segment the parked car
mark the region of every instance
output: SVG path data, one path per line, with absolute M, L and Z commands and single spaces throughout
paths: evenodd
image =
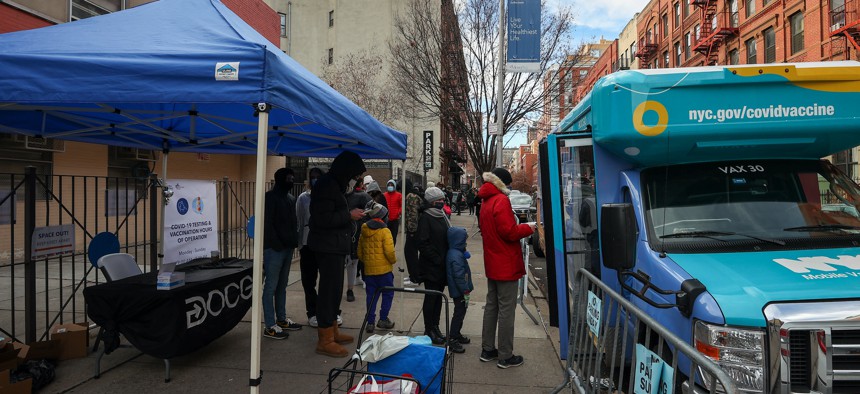
M 532 198 L 528 194 L 520 193 L 513 193 L 509 195 L 512 208 L 520 223 L 528 222 L 531 216 L 531 212 L 533 208 L 532 203 Z

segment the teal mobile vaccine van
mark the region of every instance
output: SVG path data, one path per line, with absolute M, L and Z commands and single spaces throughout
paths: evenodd
M 569 329 L 574 271 L 584 267 L 725 370 L 743 392 L 774 393 L 860 393 L 860 189 L 851 178 L 859 175 L 852 149 L 860 144 L 860 62 L 829 62 L 620 71 L 603 77 L 540 146 L 541 215 L 555 317 L 562 334 Z M 562 335 L 561 354 L 567 354 L 567 338 Z

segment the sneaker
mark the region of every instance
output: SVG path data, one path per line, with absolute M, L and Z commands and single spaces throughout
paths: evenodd
M 456 340 L 453 339 L 449 341 L 448 345 L 450 350 L 454 353 L 465 353 L 465 350 L 461 344 Z
M 341 316 L 342 315 L 337 315 L 336 321 L 337 321 L 338 326 L 341 326 L 343 324 L 343 320 Z
M 471 341 L 469 337 L 462 335 L 455 337 L 452 338 L 455 340 L 459 343 L 462 344 L 469 344 Z
M 318 321 L 316 316 L 311 316 L 308 320 L 308 325 L 315 328 L 318 327 Z
M 522 356 L 513 355 L 506 360 L 500 360 L 496 363 L 498 368 L 506 369 L 510 367 L 516 367 L 521 365 L 525 362 Z
M 365 331 L 367 333 L 374 333 L 374 326 L 373 322 L 368 322 Z
M 393 329 L 395 325 L 394 322 L 393 322 L 388 319 L 381 319 L 381 320 L 377 322 L 376 327 L 381 328 L 379 329 L 389 330 Z
M 354 290 L 347 290 L 346 297 L 347 302 L 351 302 L 355 301 L 355 297 L 353 291 Z
M 365 288 L 366 288 L 366 284 L 365 283 L 362 279 L 361 277 L 357 277 L 356 280 L 355 285 L 358 286 L 362 286 Z
M 417 287 L 418 285 L 418 284 L 413 282 L 408 278 L 404 278 L 403 285 L 405 287 Z
M 487 362 L 498 359 L 498 349 L 494 349 L 490 351 L 482 350 L 482 351 L 480 355 L 480 361 L 485 362 Z
M 263 336 L 274 339 L 285 339 L 289 337 L 289 334 L 281 329 L 277 324 L 265 329 L 263 333 Z
M 299 324 L 294 322 L 290 319 L 286 319 L 285 321 L 279 321 L 275 324 L 278 326 L 282 329 L 284 330 L 293 331 L 301 330 L 303 326 Z

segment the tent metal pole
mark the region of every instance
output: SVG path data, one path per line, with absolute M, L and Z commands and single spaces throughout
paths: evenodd
M 265 103 L 257 103 L 258 123 L 257 155 L 255 185 L 254 219 L 253 266 L 251 345 L 250 376 L 249 383 L 251 394 L 258 394 L 262 373 L 260 366 L 261 340 L 261 318 L 262 268 L 265 213 L 264 199 L 266 175 L 267 140 L 270 105 Z
M 159 225 L 158 232 L 158 243 L 159 247 L 158 252 L 158 266 L 160 271 L 163 264 L 165 243 L 164 240 L 164 227 L 166 211 L 170 196 L 168 194 L 169 186 L 167 182 L 167 173 L 168 157 L 169 151 L 165 150 L 162 153 L 162 179 L 161 183 L 162 193 L 162 199 L 163 203 L 161 207 L 160 220 L 157 225 Z

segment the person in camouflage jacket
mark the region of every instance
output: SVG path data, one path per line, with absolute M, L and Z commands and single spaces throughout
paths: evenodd
M 405 211 L 403 216 L 405 221 L 406 231 L 406 241 L 404 247 L 404 253 L 409 277 L 404 280 L 404 286 L 416 285 L 420 283 L 418 272 L 418 242 L 417 238 L 418 222 L 419 216 L 424 206 L 424 200 L 418 187 L 413 187 L 411 182 L 407 181 L 406 187 L 408 192 L 405 203 Z

